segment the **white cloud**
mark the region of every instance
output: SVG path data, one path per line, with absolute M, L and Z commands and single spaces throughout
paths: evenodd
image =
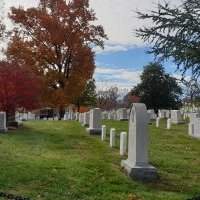
M 105 51 L 122 51 L 126 50 L 127 46 L 136 45 L 143 45 L 143 42 L 135 36 L 134 31 L 135 29 L 144 25 L 145 24 L 147 25 L 148 23 L 137 19 L 136 10 L 145 11 L 154 9 L 156 4 L 159 0 L 90 0 L 91 7 L 95 10 L 99 23 L 103 25 L 108 36 L 110 42 L 111 40 L 113 44 L 117 44 L 115 46 L 109 45 L 105 47 Z M 11 0 L 5 0 L 5 6 L 7 9 L 12 6 L 17 6 L 21 5 L 25 7 L 36 6 L 39 0 L 19 0 L 15 1 Z M 175 5 L 181 2 L 181 0 L 170 0 Z M 160 0 L 160 1 L 164 2 L 164 0 Z
M 148 25 L 148 22 L 146 22 L 142 21 L 137 18 L 136 11 L 148 11 L 154 9 L 156 4 L 160 0 L 91 0 L 91 7 L 93 7 L 96 13 L 100 23 L 104 26 L 106 33 L 107 33 L 110 40 L 118 44 L 122 44 L 127 45 L 127 44 L 138 45 L 143 45 L 143 42 L 135 36 L 134 30 L 138 28 L 143 26 L 144 24 Z M 181 2 L 181 0 L 172 0 L 170 1 L 174 4 L 173 5 L 177 4 Z M 160 1 L 164 2 L 163 0 Z
M 95 71 L 95 78 L 97 81 L 97 87 L 100 88 L 108 88 L 112 86 L 116 86 L 120 88 L 121 89 L 126 89 L 130 90 L 135 85 L 139 83 L 140 81 L 140 76 L 142 72 L 143 71 L 137 71 L 125 68 L 124 67 L 120 68 L 115 68 L 101 67 L 97 67 Z
M 114 53 L 117 52 L 124 52 L 129 50 L 137 46 L 134 45 L 126 44 L 115 43 L 117 42 L 106 41 L 104 47 L 104 49 L 98 48 L 100 47 L 95 47 L 94 50 L 97 54 Z
M 33 6 L 37 6 L 37 5 L 39 1 L 37 0 L 19 0 L 15 1 L 11 0 L 5 0 L 4 3 L 6 8 L 9 9 L 11 7 L 16 6 L 14 7 L 22 6 L 26 8 Z

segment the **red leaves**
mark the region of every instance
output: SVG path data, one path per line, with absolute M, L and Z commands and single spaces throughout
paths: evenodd
M 7 112 L 11 112 L 15 110 L 17 108 L 22 108 L 22 107 L 29 110 L 38 107 L 40 98 L 41 90 L 41 80 L 33 73 L 29 70 L 26 69 L 19 66 L 15 63 L 10 63 L 1 61 L 0 64 L 0 110 L 6 111 Z

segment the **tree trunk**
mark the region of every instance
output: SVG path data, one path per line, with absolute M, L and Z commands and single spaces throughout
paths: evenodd
M 64 116 L 64 110 L 63 106 L 59 106 L 59 120 L 63 120 L 62 119 Z
M 15 109 L 11 110 L 10 110 L 6 112 L 6 125 L 8 126 L 10 122 L 15 122 Z
M 77 104 L 77 111 L 80 112 L 80 103 L 78 99 Z

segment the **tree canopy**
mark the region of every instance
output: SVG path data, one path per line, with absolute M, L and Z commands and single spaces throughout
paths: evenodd
M 7 112 L 8 116 L 14 114 L 17 108 L 21 108 L 25 109 L 30 110 L 37 108 L 41 105 L 42 84 L 42 80 L 26 67 L 19 66 L 17 63 L 9 63 L 1 60 L 0 65 L 0 110 L 3 111 Z
M 118 94 L 119 90 L 117 87 L 113 86 L 105 90 L 99 90 L 97 93 L 97 106 L 103 110 L 112 110 L 117 108 L 118 104 L 119 92 Z
M 9 60 L 16 61 L 21 64 L 26 64 L 32 67 L 35 72 L 43 77 L 45 81 L 46 89 L 44 94 L 45 100 L 50 106 L 64 106 L 72 102 L 73 99 L 82 93 L 88 80 L 91 79 L 95 68 L 94 54 L 91 47 L 98 46 L 103 48 L 103 44 L 106 37 L 102 26 L 93 24 L 96 19 L 94 11 L 89 8 L 89 0 L 74 0 L 70 1 L 60 0 L 40 0 L 38 7 L 25 9 L 21 7 L 11 9 L 10 18 L 18 25 L 13 32 L 13 35 L 8 47 L 7 55 Z
M 180 86 L 177 84 L 176 79 L 172 77 L 168 74 L 165 71 L 162 65 L 158 63 L 151 63 L 144 67 L 144 70 L 141 76 L 141 83 L 138 84 L 131 92 L 131 94 L 140 97 L 140 102 L 145 103 L 148 109 L 156 109 L 154 110 L 163 109 L 177 109 L 180 105 L 181 102 L 180 97 L 181 93 L 182 95 L 182 90 Z
M 188 71 L 192 72 L 193 77 L 198 78 L 200 75 L 200 17 L 200 0 L 184 0 L 182 4 L 176 7 L 170 6 L 170 4 L 165 2 L 163 3 L 158 3 L 157 10 L 154 10 L 148 13 L 144 13 L 138 12 L 138 18 L 144 20 L 148 20 L 150 25 L 137 30 L 137 36 L 141 38 L 146 42 L 151 43 L 152 47 L 149 53 L 153 53 L 157 58 L 161 60 L 168 59 L 173 59 L 176 64 L 183 75 Z

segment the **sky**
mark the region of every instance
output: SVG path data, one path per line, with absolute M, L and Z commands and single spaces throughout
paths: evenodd
M 96 55 L 95 59 L 96 63 L 96 68 L 94 76 L 98 89 L 106 89 L 112 86 L 116 86 L 125 91 L 130 89 L 140 82 L 140 76 L 145 65 L 154 60 L 153 56 L 146 53 L 148 49 L 148 44 L 144 44 L 144 42 L 135 36 L 135 30 L 140 27 L 149 25 L 148 23 L 137 19 L 136 11 L 140 11 L 147 12 L 156 9 L 156 5 L 159 1 L 159 0 L 90 0 L 90 5 L 94 10 L 98 19 L 97 24 L 102 24 L 109 39 L 105 42 L 105 46 L 104 50 L 95 48 Z M 36 6 L 37 4 L 37 0 L 5 0 L 4 3 L 5 3 L 4 7 L 8 10 L 12 6 L 16 6 L 20 5 L 25 7 Z M 176 67 L 172 62 L 166 62 L 164 64 L 166 71 L 172 75 L 177 76 Z M 182 0 L 168 0 L 173 5 L 179 5 Z M 165 2 L 163 0 L 159 2 Z

